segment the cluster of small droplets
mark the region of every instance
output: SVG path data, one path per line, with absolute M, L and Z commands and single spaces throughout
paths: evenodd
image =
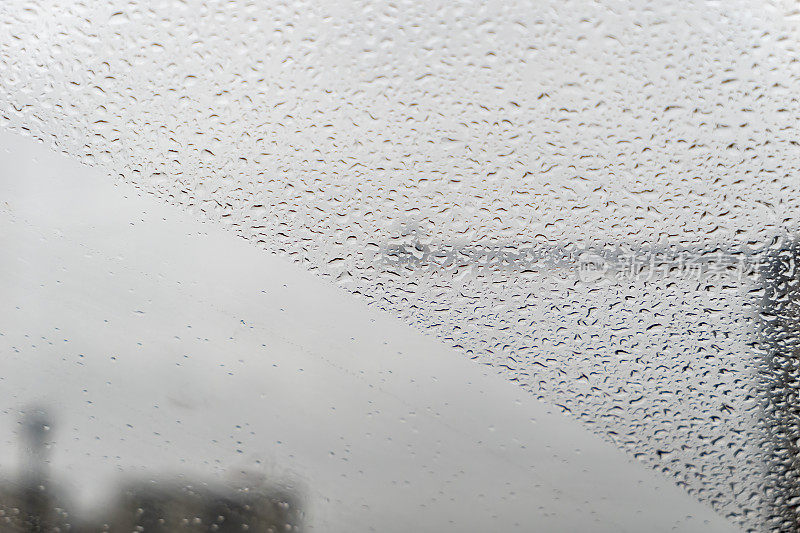
M 758 345 L 762 281 L 746 276 L 693 277 L 674 270 L 651 276 L 602 277 L 586 282 L 569 266 L 542 268 L 484 266 L 465 260 L 440 269 L 435 261 L 387 261 L 387 248 L 414 255 L 432 249 L 602 247 L 610 245 L 714 252 L 719 247 L 743 258 L 792 226 L 800 214 L 799 154 L 796 140 L 800 71 L 797 23 L 800 11 L 789 2 L 612 1 L 564 0 L 462 3 L 449 0 L 320 2 L 302 1 L 82 1 L 5 0 L 0 8 L 0 125 L 31 135 L 170 202 L 227 225 L 239 235 L 333 279 L 357 296 L 437 335 L 477 360 L 494 366 L 541 399 L 556 405 L 738 522 L 752 528 L 792 529 L 792 516 L 774 507 L 789 470 L 775 478 L 760 448 L 766 425 L 786 415 L 764 415 L 760 381 L 766 351 Z M 791 454 L 780 441 L 767 439 L 778 454 Z

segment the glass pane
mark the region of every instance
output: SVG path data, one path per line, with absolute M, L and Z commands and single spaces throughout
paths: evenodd
M 2 234 L 0 340 L 2 361 L 2 519 L 18 528 L 52 527 L 171 530 L 443 530 L 795 530 L 799 527 L 796 223 L 800 210 L 796 165 L 797 7 L 781 1 L 685 2 L 283 2 L 261 1 L 55 2 L 8 0 L 0 6 Z

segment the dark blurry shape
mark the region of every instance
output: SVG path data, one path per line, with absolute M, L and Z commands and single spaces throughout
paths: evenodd
M 21 422 L 21 472 L 17 480 L 0 486 L 0 532 L 29 532 L 70 531 L 68 520 L 69 516 L 59 505 L 57 495 L 49 475 L 49 465 L 48 452 L 51 444 L 49 440 L 52 425 L 46 409 L 36 406 L 24 410 Z
M 800 531 L 800 311 L 800 241 L 789 240 L 767 255 L 762 274 L 764 293 L 761 311 L 762 337 L 761 341 L 765 356 L 760 382 L 763 388 L 764 408 L 763 420 L 766 437 L 763 447 L 767 467 L 765 490 L 772 507 L 766 514 L 766 531 Z
M 240 532 L 245 531 L 261 533 L 294 532 L 302 530 L 302 511 L 299 499 L 292 490 L 268 486 L 262 479 L 248 480 L 231 485 L 150 480 L 129 482 L 123 489 L 112 505 L 106 508 L 102 516 L 92 519 L 71 516 L 65 509 L 61 495 L 50 478 L 48 452 L 52 443 L 50 435 L 52 424 L 45 409 L 38 407 L 26 410 L 21 422 L 22 452 L 22 472 L 15 482 L 0 484 L 0 533 L 78 532 L 94 533 L 102 531 L 123 532 L 171 533 L 175 531 L 198 532 Z
M 291 493 L 265 489 L 261 486 L 232 488 L 165 482 L 151 482 L 130 485 L 123 493 L 106 528 L 110 531 L 143 531 L 157 533 L 166 533 L 176 531 L 199 532 L 213 531 L 222 532 L 238 532 L 245 531 L 270 532 L 300 531 L 301 514 L 295 497 Z
M 47 530 L 53 521 L 51 515 L 54 507 L 51 497 L 48 478 L 47 435 L 51 427 L 49 419 L 45 410 L 41 408 L 30 409 L 24 418 L 22 431 L 23 435 L 24 470 L 21 489 L 23 493 L 22 500 L 25 521 L 30 532 L 38 532 Z

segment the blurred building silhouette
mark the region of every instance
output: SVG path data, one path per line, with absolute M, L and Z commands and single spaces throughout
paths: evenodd
M 235 489 L 220 487 L 197 486 L 168 482 L 132 484 L 126 487 L 103 528 L 109 531 L 168 533 L 176 531 L 197 532 L 231 532 L 253 531 L 263 533 L 273 533 L 291 531 L 300 531 L 301 514 L 295 497 L 287 492 L 255 487 L 242 487 Z
M 90 518 L 71 515 L 65 506 L 64 493 L 54 485 L 48 472 L 51 423 L 44 409 L 29 409 L 22 420 L 22 471 L 18 478 L 0 483 L 0 533 L 68 532 L 93 533 L 105 531 L 161 533 L 184 532 L 243 532 L 272 533 L 301 531 L 302 512 L 299 500 L 292 490 L 272 487 L 259 480 L 231 485 L 181 482 L 155 479 L 128 481 L 102 515 Z

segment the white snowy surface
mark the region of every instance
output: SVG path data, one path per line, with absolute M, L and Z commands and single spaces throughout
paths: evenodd
M 52 469 L 74 489 L 84 505 L 98 505 L 121 476 L 187 475 L 202 478 L 227 477 L 240 470 L 257 471 L 302 491 L 311 531 L 729 531 L 732 526 L 657 473 L 637 463 L 572 420 L 550 410 L 513 383 L 286 260 L 271 255 L 224 231 L 65 157 L 28 138 L 0 132 L 0 303 L 0 424 L 5 436 L 0 443 L 0 464 L 10 476 L 16 467 L 18 410 L 32 403 L 49 405 L 55 417 Z

